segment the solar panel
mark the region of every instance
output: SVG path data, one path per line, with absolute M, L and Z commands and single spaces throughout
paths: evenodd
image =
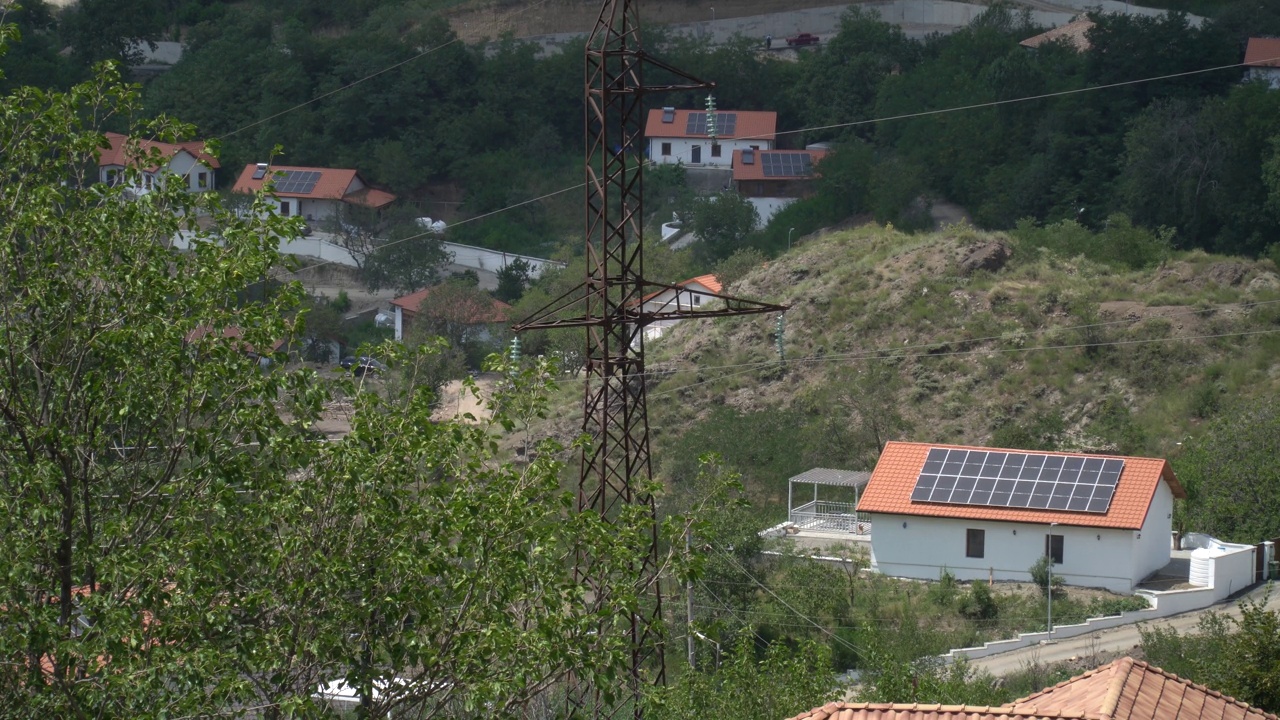
M 761 161 L 765 177 L 805 177 L 812 174 L 812 158 L 808 153 L 798 152 L 788 152 L 782 153 L 773 152 L 761 154 Z
M 1073 456 L 1069 457 L 1028 453 L 937 448 L 931 448 L 919 474 L 911 496 L 912 502 L 921 502 L 1098 513 L 1107 512 L 1124 465 L 1123 459 L 1103 457 Z
M 727 113 L 717 112 L 715 116 L 715 125 L 717 136 L 734 136 L 736 128 L 736 113 Z M 691 112 L 688 118 L 686 129 L 686 135 L 708 135 L 707 112 Z
M 675 109 L 672 107 L 663 107 L 662 123 L 666 124 L 673 123 L 675 115 Z
M 320 177 L 321 173 L 317 171 L 301 171 L 290 170 L 279 172 L 275 178 L 274 192 L 283 193 L 308 194 L 313 190 Z

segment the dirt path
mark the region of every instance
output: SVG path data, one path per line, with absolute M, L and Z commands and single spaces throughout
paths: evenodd
M 970 661 L 972 667 L 999 676 L 1010 674 L 1034 665 L 1046 665 L 1113 653 L 1127 654 L 1141 643 L 1139 624 L 1130 624 L 1042 645 L 1037 645 Z M 1210 611 L 1233 617 L 1240 616 L 1237 601 L 1230 601 L 1203 609 L 1152 621 L 1149 625 L 1170 627 L 1181 633 L 1194 632 L 1201 618 Z M 1252 590 L 1243 597 L 1260 601 L 1267 593 L 1272 583 L 1267 583 Z M 1273 592 L 1266 605 L 1267 609 L 1280 609 L 1280 593 Z
M 501 376 L 495 373 L 484 373 L 474 378 L 479 390 L 479 397 L 467 390 L 460 379 L 451 381 L 441 390 L 440 406 L 433 415 L 433 420 L 442 421 L 470 414 L 475 420 L 464 420 L 464 422 L 477 422 L 487 419 L 492 415 L 485 404 L 492 396 L 494 387 Z

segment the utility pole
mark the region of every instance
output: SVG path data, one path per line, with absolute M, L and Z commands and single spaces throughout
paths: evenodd
M 690 669 L 695 669 L 695 655 L 693 622 L 694 610 L 694 603 L 693 599 L 694 587 L 692 576 L 686 582 L 687 616 L 687 655 Z M 691 528 L 686 527 L 685 540 L 686 557 L 691 556 Z

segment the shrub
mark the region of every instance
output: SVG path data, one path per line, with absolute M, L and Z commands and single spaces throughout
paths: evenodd
M 1048 595 L 1050 582 L 1049 560 L 1048 556 L 1042 556 L 1029 570 L 1033 582 L 1040 590 L 1042 594 Z M 1063 587 L 1064 581 L 1060 575 L 1053 575 L 1052 580 L 1052 590 L 1054 597 L 1062 597 L 1066 595 Z
M 993 619 L 998 615 L 999 607 L 988 583 L 979 580 L 972 583 L 969 592 L 960 599 L 958 610 L 963 616 L 973 620 L 986 620 Z

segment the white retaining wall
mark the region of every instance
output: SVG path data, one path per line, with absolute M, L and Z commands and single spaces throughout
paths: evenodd
M 1211 558 L 1213 583 L 1210 587 L 1160 592 L 1139 590 L 1138 596 L 1147 598 L 1152 605 L 1150 609 L 1122 613 L 1121 615 L 1092 619 L 1080 624 L 1055 626 L 1051 638 L 1058 639 L 1070 638 L 1121 625 L 1154 620 L 1208 607 L 1253 584 L 1256 547 L 1233 545 L 1234 551 Z M 1041 643 L 1050 638 L 1045 632 L 1019 634 L 1017 638 L 990 642 L 980 647 L 953 649 L 939 658 L 945 662 L 951 662 L 961 657 L 976 659 Z

